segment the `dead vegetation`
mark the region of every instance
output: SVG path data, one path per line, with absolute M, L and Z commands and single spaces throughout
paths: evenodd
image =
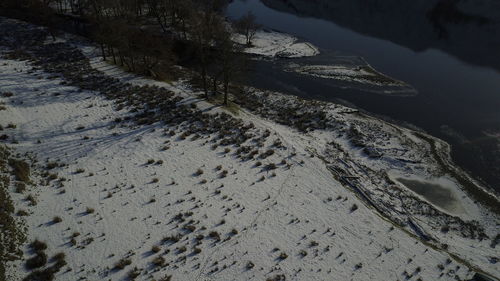
M 19 247 L 25 241 L 26 237 L 18 222 L 15 220 L 15 210 L 13 202 L 9 194 L 9 189 L 11 186 L 10 175 L 12 171 L 16 179 L 24 180 L 25 182 L 29 182 L 29 166 L 26 162 L 16 159 L 12 159 L 10 150 L 6 146 L 0 145 L 0 200 L 1 204 L 0 209 L 0 219 L 2 226 L 0 229 L 0 280 L 8 280 L 5 269 L 8 262 L 22 258 L 22 252 Z M 27 212 L 19 210 L 17 214 L 20 215 L 27 215 Z M 11 172 L 8 165 L 14 166 Z

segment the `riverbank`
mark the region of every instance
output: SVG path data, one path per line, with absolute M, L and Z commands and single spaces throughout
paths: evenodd
M 1 19 L 1 30 L 10 30 L 32 39 L 35 44 L 26 45 L 3 34 L 1 43 L 4 47 L 0 64 L 2 92 L 13 94 L 1 96 L 7 110 L 0 111 L 2 122 L 13 122 L 17 126 L 6 131 L 8 145 L 21 152 L 30 151 L 37 155 L 40 184 L 29 189 L 38 202 L 36 206 L 29 206 L 20 198 L 14 202 L 16 207 L 27 208 L 32 214 L 26 218 L 28 242 L 38 238 L 46 242 L 49 257 L 63 250 L 68 264 L 55 274 L 57 279 L 70 280 L 81 278 L 118 280 L 130 276 L 143 280 L 173 275 L 174 280 L 232 279 L 236 277 L 247 280 L 285 277 L 292 280 L 322 280 L 333 274 L 341 279 L 365 280 L 369 278 L 384 280 L 404 275 L 430 279 L 469 279 L 477 269 L 498 275 L 497 268 L 489 261 L 495 254 L 495 248 L 491 246 L 495 232 L 494 218 L 486 216 L 479 205 L 465 203 L 471 212 L 464 219 L 443 213 L 386 179 L 385 170 L 396 169 L 429 177 L 440 174 L 439 166 L 428 155 L 429 147 L 413 132 L 358 113 L 353 109 L 335 104 L 304 100 L 281 94 L 248 89 L 247 99 L 238 100 L 241 107 L 236 117 L 223 108 L 198 98 L 198 91 L 184 82 L 164 83 L 129 74 L 100 60 L 92 43 L 66 35 L 53 42 L 45 39 L 43 31 L 16 21 Z M 416 232 L 406 221 L 412 217 L 434 239 L 424 243 L 407 234 Z M 20 278 L 31 273 L 19 261 L 9 264 L 9 272 Z M 358 188 L 380 210 L 375 212 L 351 186 Z M 25 259 L 33 254 L 26 245 L 24 251 Z M 13 53 L 12 42 L 20 43 Z M 442 227 L 448 225 L 448 231 L 442 233 Z
M 394 120 L 411 124 L 451 144 L 453 161 L 474 178 L 492 190 L 500 191 L 500 151 L 498 138 L 490 137 L 499 131 L 500 109 L 498 66 L 491 44 L 482 44 L 483 50 L 479 52 L 475 42 L 492 42 L 498 40 L 499 25 L 489 5 L 499 5 L 494 1 L 485 1 L 489 4 L 457 2 L 457 7 L 466 14 L 472 14 L 490 19 L 486 25 L 465 24 L 458 22 L 448 22 L 445 29 L 452 32 L 450 38 L 441 37 L 433 26 L 432 18 L 428 17 L 437 1 L 427 2 L 423 5 L 405 5 L 385 3 L 381 6 L 360 1 L 318 1 L 294 1 L 287 3 L 268 1 L 238 1 L 232 1 L 227 10 L 228 17 L 235 19 L 249 12 L 254 14 L 258 23 L 268 28 L 291 34 L 315 45 L 322 51 L 321 57 L 330 50 L 347 56 L 361 56 L 379 72 L 409 84 L 418 91 L 418 95 L 403 98 L 387 95 L 372 95 L 364 87 L 360 90 L 342 84 L 304 78 L 297 75 L 282 75 L 268 64 L 257 65 L 258 74 L 248 80 L 255 82 L 252 86 L 293 94 L 305 98 L 355 105 L 377 116 L 387 116 Z M 316 65 L 330 64 L 328 58 L 314 61 Z M 381 19 L 392 24 L 381 24 Z

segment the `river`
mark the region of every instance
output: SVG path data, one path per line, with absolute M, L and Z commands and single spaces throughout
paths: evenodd
M 346 87 L 327 79 L 308 77 L 283 71 L 284 60 L 255 62 L 248 82 L 255 86 L 316 99 L 352 104 L 369 112 L 414 125 L 450 143 L 454 162 L 489 187 L 500 193 L 500 2 L 491 0 L 472 1 L 458 0 L 435 0 L 423 1 L 369 0 L 234 0 L 227 8 L 227 15 L 231 18 L 238 18 L 250 11 L 256 16 L 256 21 L 264 27 L 292 34 L 319 47 L 323 54 L 313 59 L 327 65 L 337 56 L 360 56 L 377 70 L 414 87 L 419 93 L 415 96 L 400 96 L 382 95 L 361 87 Z

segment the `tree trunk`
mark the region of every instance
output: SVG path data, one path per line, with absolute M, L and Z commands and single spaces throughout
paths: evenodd
M 104 61 L 106 61 L 106 57 L 104 44 L 102 43 L 100 44 L 102 56 Z
M 182 21 L 182 28 L 184 40 L 187 40 L 186 24 L 186 23 L 184 19 Z
M 51 28 L 49 28 L 49 33 L 50 33 L 52 38 L 54 42 L 56 41 L 56 37 L 53 29 Z
M 120 65 L 123 66 L 124 66 L 124 58 L 122 54 L 118 48 L 118 53 L 120 60 Z
M 213 94 L 216 95 L 217 91 L 217 76 L 214 75 L 213 80 Z
M 208 99 L 209 98 L 208 93 L 207 77 L 206 68 L 206 67 L 203 62 L 202 65 L 202 82 L 203 88 L 205 95 L 206 99 Z
M 116 58 L 114 50 L 113 46 L 112 48 L 111 46 L 110 50 L 113 60 L 113 62 L 116 66 L 117 61 L 116 63 Z
M 227 105 L 228 105 L 228 82 L 229 82 L 226 76 L 224 79 L 224 103 L 222 104 Z

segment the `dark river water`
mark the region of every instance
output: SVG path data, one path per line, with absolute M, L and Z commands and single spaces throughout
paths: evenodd
M 302 76 L 298 74 L 282 71 L 283 65 L 291 61 L 255 61 L 249 80 L 254 86 L 276 90 L 309 98 L 331 101 L 346 101 L 369 112 L 412 124 L 452 144 L 452 157 L 457 164 L 488 186 L 500 192 L 500 1 L 490 0 L 467 1 L 463 0 L 437 0 L 415 1 L 378 0 L 235 0 L 226 8 L 229 18 L 238 18 L 250 11 L 256 16 L 256 21 L 265 27 L 292 34 L 319 47 L 322 53 L 319 57 L 308 59 L 316 63 L 330 64 L 336 56 L 360 56 L 380 72 L 410 84 L 418 91 L 418 95 L 410 97 L 382 95 L 363 87 L 340 85 L 333 80 Z

